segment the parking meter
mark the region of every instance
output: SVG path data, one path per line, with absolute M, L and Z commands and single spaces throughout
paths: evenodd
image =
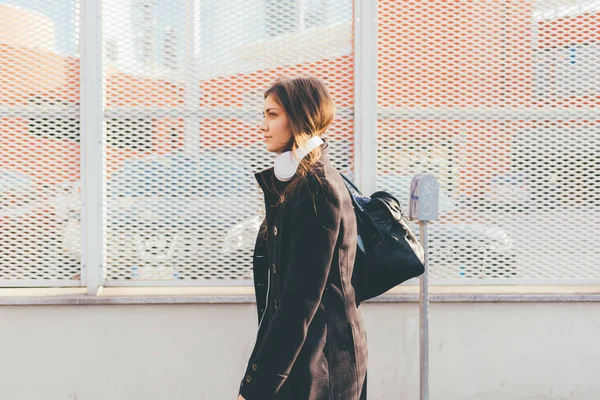
M 411 182 L 410 197 L 409 218 L 417 220 L 427 222 L 438 219 L 439 190 L 439 182 L 432 174 L 426 173 L 421 173 L 415 176 L 414 176 Z
M 411 182 L 409 206 L 409 218 L 418 221 L 420 229 L 420 233 L 419 238 L 424 249 L 425 261 L 424 265 L 425 267 L 424 273 L 420 276 L 420 400 L 429 400 L 429 327 L 428 310 L 429 306 L 428 289 L 428 258 L 427 235 L 427 226 L 428 222 L 438 219 L 439 191 L 439 183 L 436 177 L 428 173 L 420 173 L 413 177 Z

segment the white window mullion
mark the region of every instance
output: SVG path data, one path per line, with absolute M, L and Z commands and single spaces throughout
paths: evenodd
M 81 125 L 81 194 L 82 198 L 81 221 L 82 256 L 82 284 L 87 286 L 89 295 L 96 295 L 104 283 L 103 236 L 103 172 L 104 150 L 103 117 L 104 107 L 102 69 L 102 34 L 101 1 L 97 0 L 80 0 L 80 58 L 81 66 L 80 71 Z
M 185 121 L 184 140 L 184 149 L 187 155 L 193 157 L 199 154 L 201 145 L 200 140 L 200 117 L 193 111 L 199 109 L 200 95 L 198 73 L 198 49 L 200 45 L 199 40 L 199 8 L 196 0 L 185 0 L 185 54 L 184 71 L 182 75 L 184 80 Z
M 365 0 L 356 0 L 355 5 L 355 129 L 355 181 L 364 193 L 368 195 L 376 190 L 377 164 L 377 1 Z

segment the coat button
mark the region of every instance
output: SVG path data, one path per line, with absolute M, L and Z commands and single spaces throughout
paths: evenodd
M 274 301 L 275 309 L 279 308 L 278 307 L 278 301 L 276 298 Z
M 251 380 L 251 376 L 250 375 L 246 375 L 245 379 L 248 384 Z
M 277 226 L 274 226 L 273 230 L 274 232 L 274 234 L 276 237 L 278 233 Z
M 253 363 L 251 366 L 252 370 L 255 371 L 257 370 L 257 364 Z
M 277 272 L 276 264 L 274 262 L 272 265 L 273 269 L 273 273 L 276 274 Z

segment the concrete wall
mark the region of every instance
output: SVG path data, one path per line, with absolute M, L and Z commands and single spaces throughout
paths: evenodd
M 166 400 L 235 399 L 256 330 L 255 304 L 251 303 L 224 304 L 158 304 L 0 305 L 0 400 Z M 600 400 L 600 303 L 550 302 L 468 302 L 431 303 L 431 330 L 431 399 L 448 400 L 486 399 L 543 399 Z M 369 344 L 369 399 L 419 399 L 419 308 L 416 302 L 363 304 Z

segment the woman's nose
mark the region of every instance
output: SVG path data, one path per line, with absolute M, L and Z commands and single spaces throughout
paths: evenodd
M 268 128 L 266 123 L 264 122 L 267 120 L 263 120 L 259 127 L 262 132 L 267 131 L 267 127 Z

